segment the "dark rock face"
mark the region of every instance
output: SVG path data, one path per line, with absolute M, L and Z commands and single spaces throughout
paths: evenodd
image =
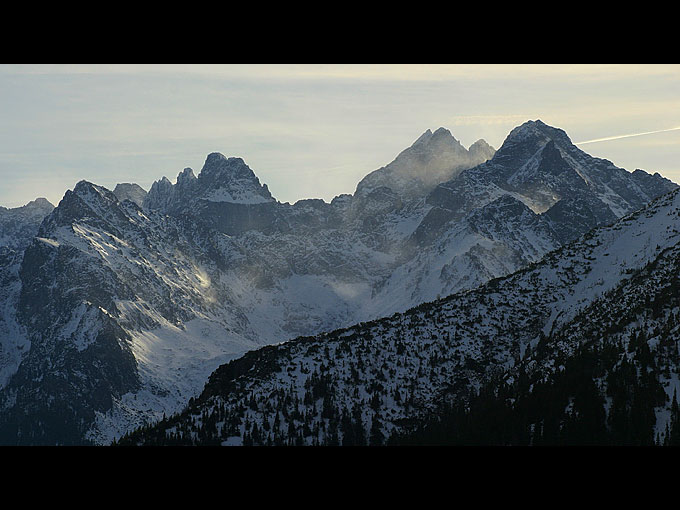
M 578 217 L 578 224 L 585 228 L 610 223 L 622 215 L 638 209 L 655 197 L 674 189 L 676 185 L 658 175 L 652 176 L 644 172 L 630 173 L 613 165 L 607 161 L 591 157 L 573 145 L 564 131 L 546 125 L 540 121 L 530 121 L 514 129 L 501 147 L 488 162 L 461 173 L 459 177 L 436 187 L 426 200 L 435 208 L 429 223 L 442 225 L 449 221 L 459 219 L 479 205 L 493 200 L 501 194 L 511 194 L 521 199 L 537 213 L 543 213 L 556 206 L 549 216 L 560 221 L 561 238 L 565 241 L 573 239 L 585 231 L 577 227 L 572 228 L 565 215 L 566 210 Z M 567 234 L 570 229 L 574 235 Z
M 17 301 L 16 318 L 23 325 L 30 347 L 13 377 L 0 396 L 0 441 L 4 444 L 82 444 L 85 433 L 98 413 L 111 409 L 113 399 L 138 387 L 137 365 L 127 343 L 128 335 L 114 319 L 117 312 L 114 298 L 126 295 L 127 288 L 120 278 L 97 260 L 87 256 L 74 246 L 62 245 L 45 237 L 51 234 L 50 228 L 64 227 L 84 218 L 90 218 L 93 223 L 104 224 L 104 218 L 93 219 L 97 212 L 105 212 L 110 219 L 114 217 L 112 195 L 83 182 L 68 194 L 26 249 L 18 272 L 21 288 Z
M 22 362 L 3 396 L 0 423 L 0 443 L 7 445 L 52 445 L 56 444 L 73 445 L 87 444 L 86 434 L 96 419 L 96 414 L 107 412 L 112 408 L 114 399 L 138 387 L 137 368 L 136 360 L 125 344 L 126 333 L 112 320 L 100 314 L 97 318 L 101 323 L 96 336 L 86 348 L 79 350 L 71 344 L 59 344 L 39 335 L 33 335 L 30 353 Z
M 575 239 L 583 233 L 601 225 L 612 224 L 618 218 L 607 205 L 592 197 L 571 197 L 562 199 L 545 212 L 544 216 L 551 220 L 551 226 L 563 244 Z
M 188 215 L 209 226 L 229 235 L 236 235 L 248 230 L 268 230 L 276 221 L 275 202 L 266 185 L 262 185 L 257 177 L 241 158 L 227 158 L 218 153 L 213 153 L 208 156 L 199 176 L 195 177 L 191 168 L 186 168 L 179 174 L 175 185 L 165 178 L 154 183 L 143 205 L 149 209 L 177 215 Z

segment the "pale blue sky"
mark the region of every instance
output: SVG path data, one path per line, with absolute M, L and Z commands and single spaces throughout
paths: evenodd
M 189 65 L 0 64 L 0 205 L 14 208 L 42 195 L 56 205 L 66 191 L 83 178 L 112 189 L 119 182 L 136 182 L 146 189 L 165 174 L 172 182 L 183 168 L 192 167 L 197 174 L 210 151 L 243 158 L 278 200 L 293 202 L 304 197 L 329 199 L 341 193 L 352 193 L 362 176 L 386 164 L 428 129 L 447 127 L 466 147 L 482 137 L 497 149 L 511 129 L 525 121 L 538 119 L 565 130 L 574 143 L 638 133 L 649 134 L 583 144 L 582 149 L 630 171 L 641 168 L 680 182 L 680 130 L 669 130 L 680 126 L 680 65 L 674 64 L 259 64 Z

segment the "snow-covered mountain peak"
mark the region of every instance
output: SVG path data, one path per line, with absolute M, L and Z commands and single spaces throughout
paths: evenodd
M 0 254 L 4 248 L 20 251 L 30 240 L 35 234 L 44 217 L 51 213 L 54 207 L 46 198 L 38 198 L 20 207 L 7 209 L 7 208 L 0 206 Z
M 566 143 L 571 144 L 571 141 L 564 130 L 551 126 L 538 119 L 536 120 L 530 120 L 518 126 L 511 131 L 506 138 L 506 142 L 516 142 L 533 138 L 552 139 L 560 143 Z
M 54 205 L 50 203 L 47 199 L 43 197 L 39 197 L 34 200 L 27 203 L 24 207 L 27 209 L 31 209 L 38 210 L 36 209 L 51 211 L 54 207 Z
M 14 438 L 12 417 L 21 420 L 36 400 L 52 402 L 47 412 L 50 427 L 32 429 L 43 442 L 68 415 L 70 431 L 104 443 L 143 419 L 160 419 L 163 413 L 176 410 L 201 389 L 211 371 L 224 360 L 258 346 L 379 318 L 455 292 L 473 289 L 487 281 L 523 268 L 596 226 L 612 223 L 618 216 L 639 208 L 676 185 L 642 171 L 631 174 L 577 150 L 566 150 L 558 131 L 536 121 L 525 126 L 527 136 L 515 136 L 514 166 L 498 164 L 489 145 L 481 139 L 466 151 L 447 129 L 428 130 L 390 164 L 365 177 L 354 195 L 339 195 L 329 204 L 321 200 L 301 200 L 292 205 L 277 202 L 243 159 L 210 153 L 200 173 L 185 167 L 174 183 L 164 177 L 153 184 L 141 207 L 87 181 L 80 181 L 38 229 L 26 231 L 30 238 L 19 253 L 0 254 L 0 266 L 8 267 L 0 279 L 0 311 L 7 309 L 5 320 L 0 312 L 0 383 L 0 404 L 16 414 L 0 414 L 0 437 Z M 45 381 L 66 375 L 73 391 L 63 392 Z M 40 409 L 31 415 L 35 422 L 47 423 Z M 65 402 L 84 403 L 74 410 Z M 30 360 L 21 362 L 30 345 Z M 110 371 L 100 371 L 102 361 Z
M 558 435 L 574 430 L 586 391 L 582 376 L 595 388 L 602 430 L 631 430 L 632 419 L 615 420 L 620 410 L 646 406 L 644 422 L 648 444 L 653 444 L 657 434 L 677 422 L 678 359 L 677 334 L 680 193 L 676 190 L 612 225 L 596 229 L 520 271 L 467 292 L 454 294 L 391 316 L 316 336 L 300 338 L 273 347 L 256 350 L 214 371 L 203 391 L 181 414 L 164 421 L 155 430 L 138 432 L 128 444 L 384 444 L 385 438 L 405 430 L 414 430 L 429 417 L 441 417 L 459 406 L 482 414 L 478 430 L 512 428 L 510 416 L 527 415 L 537 426 L 523 427 L 521 436 L 547 425 L 546 415 L 553 406 L 566 420 Z M 471 405 L 491 381 L 498 386 L 499 406 Z M 544 392 L 533 408 L 508 390 L 515 381 L 529 392 Z M 461 419 L 432 437 L 445 441 L 466 423 Z M 545 389 L 550 377 L 561 380 L 570 393 Z M 608 341 L 590 352 L 582 364 L 575 364 L 592 341 Z M 646 393 L 614 392 L 614 387 L 643 387 Z M 593 427 L 588 423 L 583 444 L 591 444 Z M 477 429 L 465 444 L 478 444 Z M 507 412 L 517 403 L 517 415 Z M 531 444 L 522 439 L 508 444 Z M 636 444 L 622 435 L 627 444 Z
M 469 152 L 473 157 L 485 160 L 491 159 L 495 153 L 495 149 L 490 145 L 483 139 L 480 139 L 475 142 L 469 147 Z
M 179 173 L 175 186 L 165 177 L 159 181 L 155 181 L 143 203 L 145 208 L 167 212 L 195 211 L 201 209 L 198 202 L 238 204 L 249 205 L 271 203 L 275 202 L 266 184 L 261 184 L 259 179 L 242 158 L 234 157 L 227 157 L 220 153 L 214 152 L 208 155 L 202 169 L 197 177 L 191 168 L 186 168 Z
M 197 178 L 191 168 L 188 167 L 178 174 L 177 179 L 177 184 L 181 186 L 192 182 Z
M 438 152 L 454 152 L 464 154 L 468 152 L 457 139 L 452 134 L 448 129 L 441 127 L 433 132 L 429 129 L 422 135 L 408 148 L 403 151 L 398 158 L 405 154 L 416 152 L 415 153 L 421 154 L 425 157 L 431 157 Z
M 427 129 L 412 145 L 413 146 L 421 144 L 425 144 L 431 138 L 433 133 L 432 133 L 431 129 Z
M 85 180 L 80 180 L 72 190 L 67 190 L 64 196 L 55 210 L 55 212 L 68 212 L 73 217 L 85 214 L 88 210 L 96 212 L 107 208 L 109 204 L 114 204 L 118 202 L 118 198 L 109 190 Z
M 105 205 L 117 203 L 119 200 L 113 192 L 102 186 L 97 185 L 85 180 L 81 180 L 75 186 L 72 193 L 78 197 L 90 207 L 95 209 Z
M 197 179 L 197 196 L 211 202 L 222 202 L 246 204 L 257 204 L 275 201 L 266 185 L 260 183 L 259 179 L 242 158 L 234 157 L 226 157 L 220 153 L 210 153 Z
M 400 153 L 393 162 L 367 175 L 357 186 L 355 195 L 366 196 L 378 188 L 385 187 L 402 196 L 410 197 L 423 196 L 439 184 L 456 177 L 462 170 L 473 167 L 489 159 L 493 154 L 493 150 L 490 146 L 480 151 L 481 144 L 476 147 L 474 151 L 468 151 L 446 128 L 440 127 L 433 133 L 429 128 L 409 147 Z
M 140 207 L 142 207 L 144 199 L 147 193 L 142 187 L 135 183 L 118 183 L 113 191 L 119 201 L 129 200 Z
M 242 158 L 236 157 L 227 157 L 220 153 L 215 152 L 208 155 L 198 178 L 210 178 L 217 176 L 231 175 L 245 177 L 255 177 L 255 175 Z
M 529 159 L 551 141 L 555 142 L 563 150 L 575 148 L 564 131 L 551 127 L 539 120 L 535 121 L 529 121 L 513 129 L 507 136 L 502 145 L 494 155 L 494 162 L 506 166 L 516 166 L 519 161 Z
M 118 223 L 124 216 L 120 208 L 121 204 L 118 198 L 113 192 L 102 186 L 96 185 L 86 180 L 82 180 L 76 184 L 73 190 L 67 190 L 64 196 L 55 209 L 43 220 L 37 235 L 48 238 L 58 228 L 64 226 L 70 226 L 76 223 L 84 222 L 95 225 Z

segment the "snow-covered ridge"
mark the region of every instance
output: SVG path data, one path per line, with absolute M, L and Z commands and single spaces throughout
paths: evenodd
M 232 157 L 228 158 L 219 153 L 211 153 L 207 157 L 204 165 L 197 178 L 191 168 L 186 168 L 178 175 L 175 186 L 165 177 L 153 184 L 144 201 L 144 207 L 165 212 L 188 211 L 200 206 L 199 201 L 219 202 L 248 205 L 253 204 L 263 204 L 275 201 L 265 184 L 261 184 L 257 177 L 241 158 Z
M 0 206 L 0 249 L 5 248 L 16 250 L 21 250 L 36 232 L 43 218 L 55 208 L 50 202 L 43 198 L 39 198 L 21 207 L 13 208 L 8 209 Z
M 444 399 L 466 398 L 492 378 L 508 374 L 531 352 L 536 352 L 542 339 L 572 325 L 579 314 L 611 301 L 612 292 L 634 281 L 645 284 L 645 275 L 664 277 L 664 264 L 676 264 L 680 246 L 680 193 L 676 190 L 658 199 L 648 207 L 606 227 L 602 227 L 549 254 L 546 258 L 510 276 L 491 281 L 477 288 L 413 308 L 407 312 L 317 336 L 297 339 L 276 347 L 260 349 L 216 370 L 201 396 L 182 413 L 159 424 L 150 434 L 142 431 L 129 437 L 130 444 L 341 444 L 356 441 L 378 444 L 394 434 L 406 432 L 438 411 Z M 581 339 L 570 345 L 570 335 L 565 335 L 561 345 L 555 347 L 555 356 L 542 357 L 543 370 L 561 370 L 555 363 L 556 356 L 577 352 Z M 668 411 L 658 413 L 657 431 L 668 423 Z M 628 288 L 631 301 L 636 301 L 637 292 Z
M 504 144 L 500 163 L 496 156 L 434 187 L 401 193 L 398 180 L 331 201 L 303 200 L 292 205 L 278 203 L 242 159 L 211 153 L 197 178 L 189 167 L 180 172 L 174 185 L 166 177 L 156 182 L 140 204 L 84 180 L 76 185 L 45 220 L 21 258 L 15 259 L 8 325 L 23 335 L 3 347 L 9 358 L 0 403 L 9 415 L 33 404 L 31 395 L 40 394 L 45 402 L 55 402 L 69 395 L 54 394 L 39 373 L 63 376 L 87 404 L 77 411 L 77 423 L 86 424 L 86 430 L 71 431 L 104 443 L 144 421 L 153 421 L 182 407 L 190 397 L 197 395 L 210 372 L 223 362 L 265 344 L 277 344 L 302 335 L 313 335 L 392 314 L 452 293 L 473 289 L 493 278 L 504 276 L 540 259 L 591 228 L 616 219 L 615 212 L 575 172 L 558 142 L 542 139 L 540 148 L 526 135 L 526 144 Z M 462 147 L 446 129 L 427 133 L 388 166 L 417 177 L 423 168 L 430 172 Z M 609 203 L 626 203 L 617 214 L 671 187 L 662 178 L 617 169 L 616 179 L 607 180 Z M 578 165 L 592 174 L 612 166 L 579 155 Z M 68 406 L 53 406 L 44 413 L 57 422 L 70 420 Z M 89 369 L 101 355 L 105 361 L 101 377 Z M 554 204 L 545 206 L 547 192 L 555 194 Z M 45 373 L 46 358 L 52 368 Z

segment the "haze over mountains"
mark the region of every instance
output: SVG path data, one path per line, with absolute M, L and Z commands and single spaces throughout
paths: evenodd
M 646 206 L 678 186 L 659 175 L 637 170 L 631 173 L 575 147 L 563 131 L 532 120 L 514 129 L 497 152 L 482 140 L 465 149 L 447 129 L 428 130 L 392 162 L 362 179 L 353 195 L 340 195 L 329 203 L 315 199 L 280 204 L 242 159 L 210 153 L 198 175 L 184 169 L 174 184 L 164 177 L 146 193 L 134 183 L 119 184 L 114 191 L 81 180 L 53 210 L 46 203 L 38 216 L 0 209 L 0 442 L 4 444 L 106 444 L 145 424 L 182 410 L 191 397 L 198 396 L 209 377 L 221 365 L 261 346 L 314 335 L 313 345 L 323 352 L 326 339 L 335 364 L 362 337 L 373 366 L 382 357 L 382 348 L 409 353 L 402 368 L 390 367 L 394 387 L 402 376 L 407 381 L 419 365 L 411 355 L 420 349 L 430 357 L 432 345 L 422 340 L 423 327 L 439 337 L 446 332 L 458 339 L 453 348 L 437 343 L 437 359 L 446 359 L 446 369 L 409 393 L 426 406 L 413 415 L 426 419 L 426 409 L 446 385 L 460 378 L 467 359 L 477 362 L 474 377 L 466 376 L 472 386 L 486 381 L 484 374 L 506 364 L 533 342 L 540 322 L 560 314 L 561 325 L 591 303 L 589 296 L 578 306 L 563 308 L 554 303 L 586 281 L 568 276 L 569 285 L 546 275 L 538 287 L 522 286 L 538 297 L 529 305 L 518 299 L 516 283 L 508 285 L 501 314 L 481 313 L 477 302 L 470 301 L 465 320 L 476 324 L 459 326 L 463 319 L 449 308 L 434 308 L 434 324 L 419 312 L 397 315 L 371 326 L 369 336 L 355 323 L 373 321 L 458 292 L 446 301 L 457 308 L 485 292 L 482 285 L 538 262 L 551 251 L 556 263 L 576 266 L 578 262 L 555 254 L 595 227 L 604 226 Z M 285 367 L 288 372 L 327 369 L 331 358 L 320 356 L 312 368 L 308 350 L 295 366 L 277 361 L 273 366 L 266 353 L 282 353 L 297 360 L 303 340 L 285 344 L 276 350 L 259 351 L 228 367 L 247 367 L 263 377 L 261 382 L 247 380 L 257 410 L 247 419 L 263 426 L 259 397 L 279 376 L 274 367 Z M 381 394 L 376 427 L 382 437 L 409 431 L 394 424 L 411 414 Z M 645 249 L 637 260 L 621 245 L 620 263 L 636 271 L 660 253 L 648 246 L 671 246 L 662 227 L 645 234 Z M 365 392 L 350 406 L 353 388 L 338 382 L 345 372 L 322 372 L 334 381 L 334 396 L 347 404 L 333 411 L 340 414 L 366 400 Z M 245 421 L 221 429 L 215 438 L 244 441 Z M 222 368 L 211 379 L 211 389 L 222 380 L 229 388 L 241 368 Z M 243 405 L 245 393 L 235 392 L 234 402 L 219 401 L 226 414 Z M 397 326 L 405 340 L 403 349 L 395 342 L 395 321 L 408 317 L 409 327 Z M 328 442 L 326 432 L 303 435 L 303 443 Z M 605 287 L 614 289 L 622 280 L 604 271 Z M 300 373 L 284 384 L 305 388 Z M 367 413 L 359 421 L 369 434 L 373 421 Z M 308 407 L 308 427 L 321 426 Z M 500 333 L 512 321 L 512 339 Z M 216 396 L 206 389 L 201 405 Z M 262 367 L 247 360 L 266 358 Z M 527 317 L 521 310 L 532 309 L 538 315 Z
M 126 436 L 121 444 L 333 445 L 430 444 L 530 444 L 631 445 L 676 444 L 680 443 L 680 415 L 677 398 L 680 382 L 679 316 L 680 196 L 677 189 L 609 226 L 596 229 L 510 276 L 493 280 L 467 292 L 457 294 L 381 319 L 256 350 L 215 370 L 200 397 L 192 400 L 183 412 Z

